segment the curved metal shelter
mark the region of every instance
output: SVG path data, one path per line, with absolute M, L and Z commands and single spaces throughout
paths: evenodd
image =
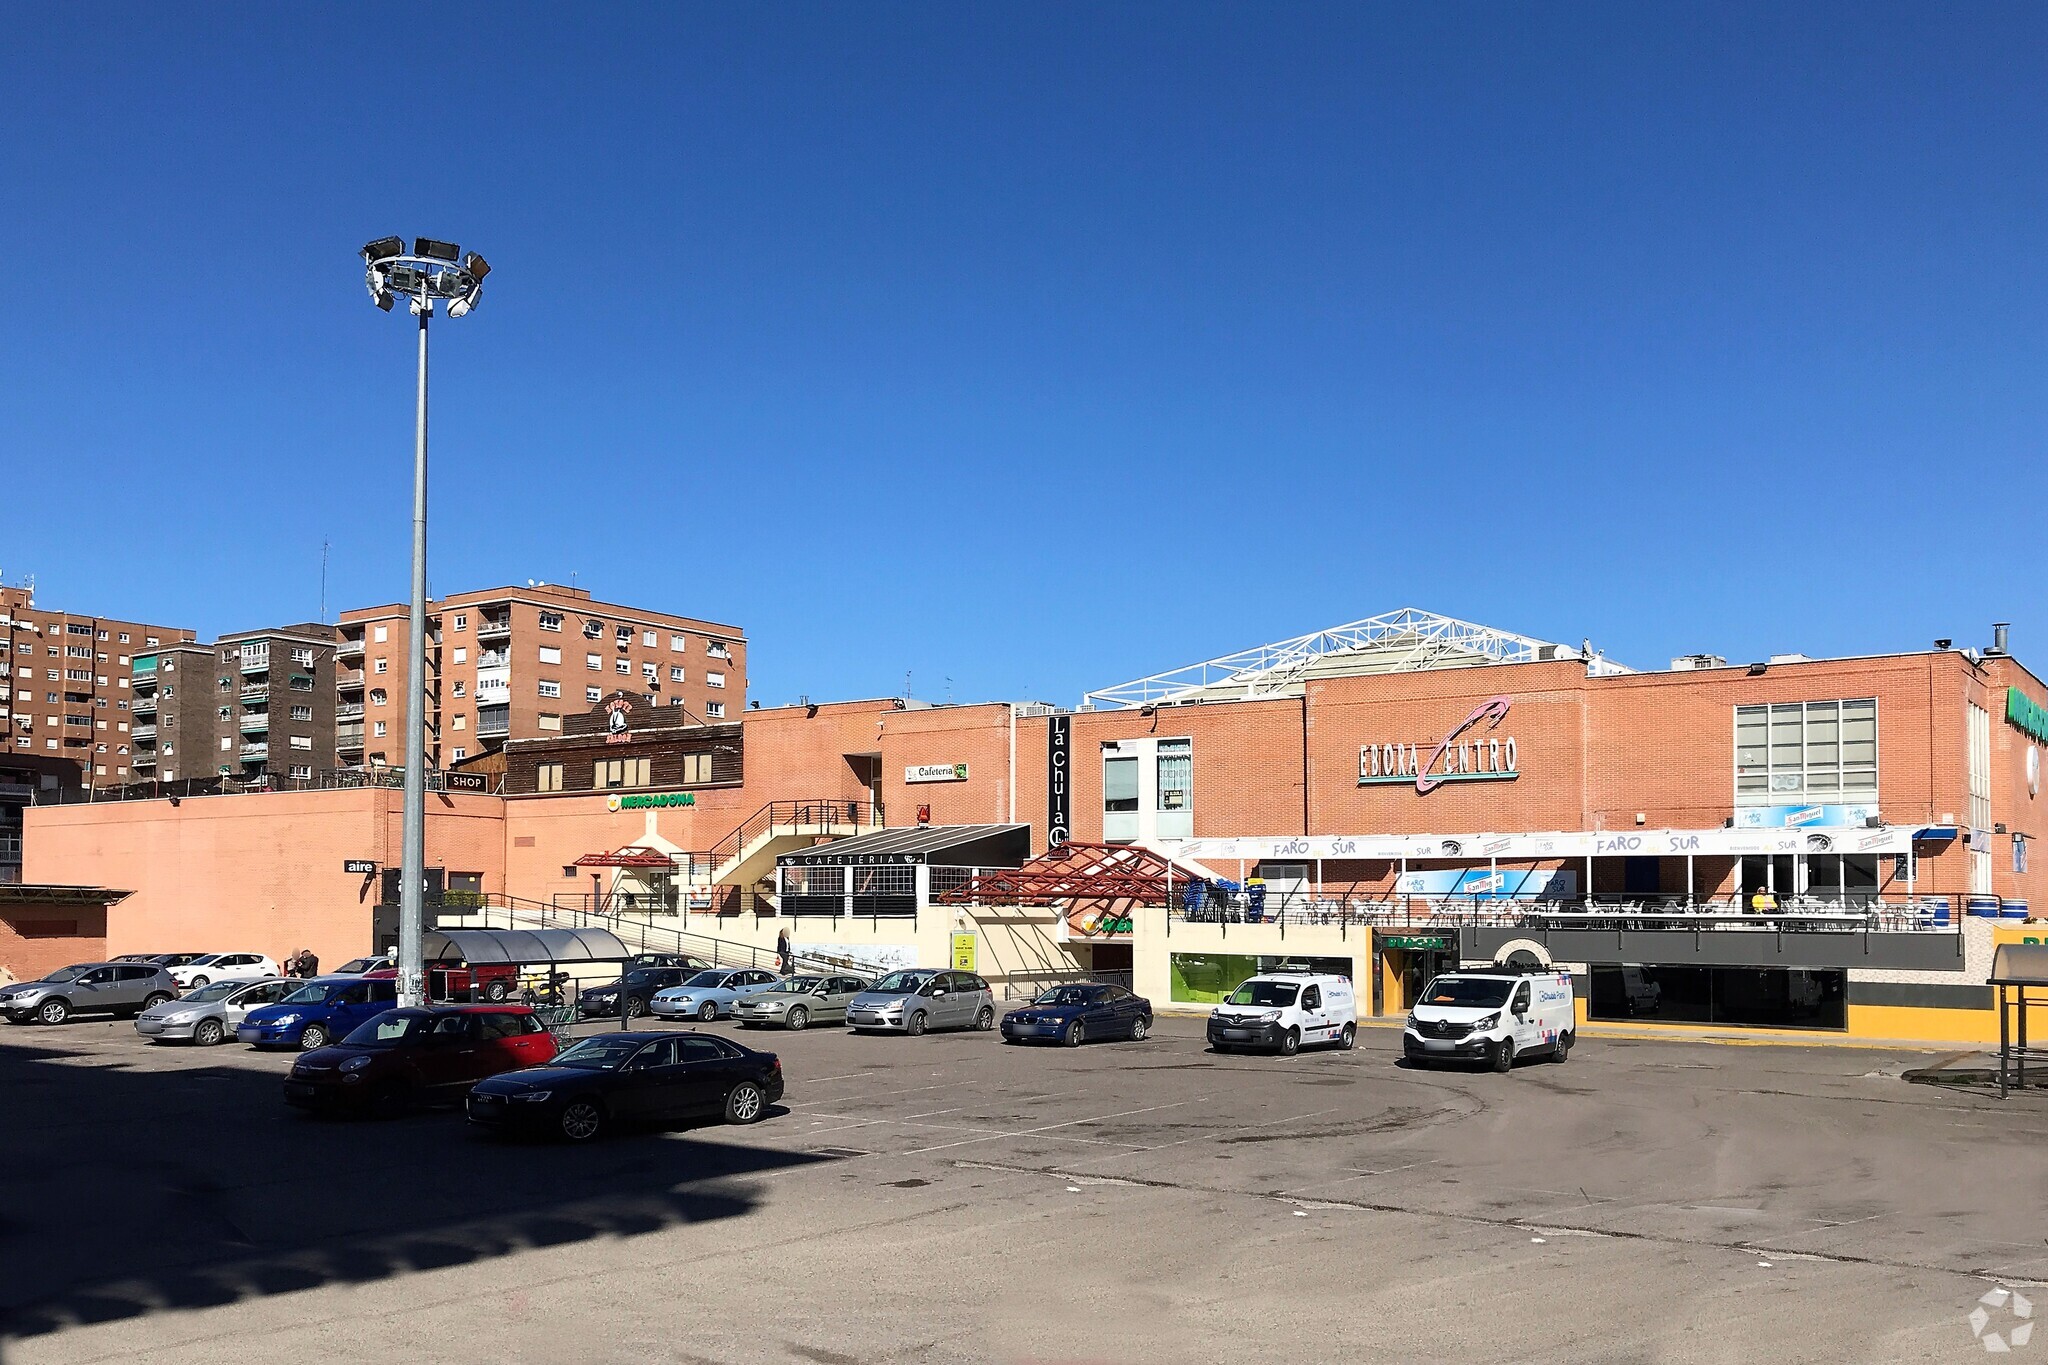
M 2048 1066 L 2048 1049 L 2029 1042 L 2029 1009 L 2048 1005 L 2039 993 L 2030 998 L 2028 991 L 2048 988 L 2048 944 L 2009 943 L 1996 946 L 1988 984 L 1996 987 L 2000 1026 L 2000 1045 L 1998 1057 L 1999 1094 L 2004 1099 L 2012 1088 L 2026 1089 L 2028 1062 L 2040 1069 Z
M 474 965 L 485 964 L 525 965 L 591 962 L 626 962 L 635 954 L 616 935 L 605 929 L 580 928 L 572 929 L 472 929 L 429 931 L 423 935 L 423 958 L 427 963 L 461 961 Z

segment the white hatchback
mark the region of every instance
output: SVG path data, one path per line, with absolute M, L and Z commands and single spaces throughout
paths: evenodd
M 248 952 L 206 953 L 191 962 L 169 970 L 181 989 L 195 989 L 217 981 L 255 980 L 282 975 L 278 965 L 266 955 Z

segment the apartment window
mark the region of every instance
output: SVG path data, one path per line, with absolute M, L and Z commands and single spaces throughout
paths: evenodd
M 225 706 L 218 709 L 218 720 L 225 721 L 231 719 L 231 709 Z
M 295 647 L 290 650 L 290 659 L 293 664 L 310 667 L 314 664 L 315 653 L 312 648 Z
M 726 687 L 725 676 L 722 672 L 707 672 L 705 676 L 706 685 L 713 688 L 722 688 Z
M 386 674 L 388 671 L 388 659 L 380 657 L 374 661 L 373 670 L 375 674 Z
M 219 748 L 223 751 L 227 751 L 231 749 L 233 745 L 233 740 L 229 737 L 221 737 L 219 740 Z
M 291 765 L 289 769 L 289 778 L 296 780 L 309 780 L 312 775 L 311 765 Z
M 672 682 L 681 683 L 686 681 L 686 670 L 680 666 L 671 666 L 669 670 L 669 677 Z
M 129 703 L 127 699 L 119 699 L 116 703 L 117 709 L 125 710 L 129 709 Z
M 375 706 L 384 706 L 387 702 L 387 693 L 382 688 L 372 690 L 369 694 L 370 703 Z
M 311 737 L 307 736 L 293 735 L 288 737 L 288 747 L 297 750 L 309 750 L 313 747 Z
M 631 671 L 631 662 L 627 659 L 617 659 L 615 672 L 624 675 L 630 675 Z
M 538 619 L 540 629 L 556 632 L 560 632 L 563 619 L 561 613 L 551 612 L 540 612 Z
M 726 712 L 725 703 L 714 701 L 706 704 L 706 717 L 712 719 L 724 718 Z
M 453 650 L 452 661 L 455 664 L 463 664 L 467 662 L 467 649 L 462 647 L 458 647 Z M 542 652 L 544 656 L 548 651 L 544 649 Z
M 312 721 L 312 710 L 310 706 L 302 705 L 291 705 L 289 712 L 289 718 L 294 721 Z
M 466 614 L 457 613 L 452 618 L 452 630 L 455 632 L 462 632 L 466 630 Z
M 378 625 L 374 627 L 372 638 L 374 642 L 386 642 L 388 639 L 388 627 L 384 625 Z
M 46 740 L 46 749 L 51 750 L 55 750 L 59 748 L 59 741 L 55 737 Z
M 373 737 L 386 737 L 387 733 L 387 722 L 379 720 L 373 723 Z
M 683 785 L 696 785 L 711 782 L 712 755 L 707 754 L 687 754 L 682 757 L 681 766 L 681 781 Z
M 145 642 L 146 646 L 151 647 L 155 647 L 159 646 L 160 642 L 158 637 L 146 637 Z
M 1867 801 L 1875 798 L 1878 790 L 1877 700 L 1863 699 L 1741 706 L 1735 707 L 1735 767 L 1736 805 L 1744 806 L 1837 801 Z
M 452 689 L 452 695 L 456 698 L 461 698 L 465 696 L 466 690 L 466 681 L 457 679 L 453 684 Z
M 561 716 L 556 713 L 539 713 L 537 717 L 537 728 L 544 731 L 560 731 L 562 726 Z
M 651 761 L 646 758 L 600 760 L 595 766 L 597 785 L 602 788 L 615 788 L 631 786 L 645 786 L 651 784 Z
M 642 672 L 644 679 L 651 683 L 656 681 L 658 676 L 658 666 L 651 662 L 642 662 Z
M 118 634 L 118 643 L 130 643 L 131 638 L 129 633 L 123 632 Z
M 658 646 L 658 632 L 650 629 L 645 631 L 643 635 L 643 643 L 645 647 L 654 648 Z
M 603 664 L 602 656 L 596 654 L 586 654 L 586 668 L 595 671 L 601 671 Z
M 543 793 L 563 790 L 564 764 L 557 762 L 537 764 L 536 769 L 536 789 Z
M 453 716 L 451 723 L 451 729 L 457 731 L 461 731 L 466 729 L 466 714 L 459 713 Z
M 633 636 L 633 629 L 629 626 L 618 626 L 616 630 L 616 641 L 622 647 L 630 646 Z
M 64 650 L 65 656 L 91 660 L 94 652 L 89 646 L 73 646 L 67 645 Z
M 75 623 L 67 623 L 66 628 L 67 633 L 85 636 L 93 635 L 93 629 L 90 625 Z
M 671 634 L 670 639 L 670 647 L 673 652 L 684 652 L 687 647 L 688 636 L 681 634 Z
M 725 641 L 714 639 L 707 642 L 707 653 L 713 657 L 729 660 L 732 656 Z
M 455 747 L 452 751 L 452 761 L 458 762 L 467 757 L 467 752 L 466 748 L 460 747 Z
M 559 665 L 562 661 L 562 653 L 559 647 L 552 647 L 542 646 L 539 650 L 539 661 L 543 664 Z
M 559 681 L 551 680 L 539 680 L 538 685 L 538 695 L 547 698 L 558 698 L 561 694 L 561 689 Z

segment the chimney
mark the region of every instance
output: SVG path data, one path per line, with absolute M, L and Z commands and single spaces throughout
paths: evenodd
M 1993 644 L 1990 653 L 2001 656 L 2008 655 L 2009 623 L 2000 622 L 1993 625 Z

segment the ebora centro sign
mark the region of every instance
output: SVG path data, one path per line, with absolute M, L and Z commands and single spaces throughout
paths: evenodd
M 1358 782 L 1359 786 L 1413 783 L 1417 794 L 1425 795 L 1447 781 L 1512 780 L 1519 776 L 1517 743 L 1513 737 L 1493 734 L 1509 711 L 1513 699 L 1499 695 L 1482 703 L 1435 745 L 1401 742 L 1362 745 Z

